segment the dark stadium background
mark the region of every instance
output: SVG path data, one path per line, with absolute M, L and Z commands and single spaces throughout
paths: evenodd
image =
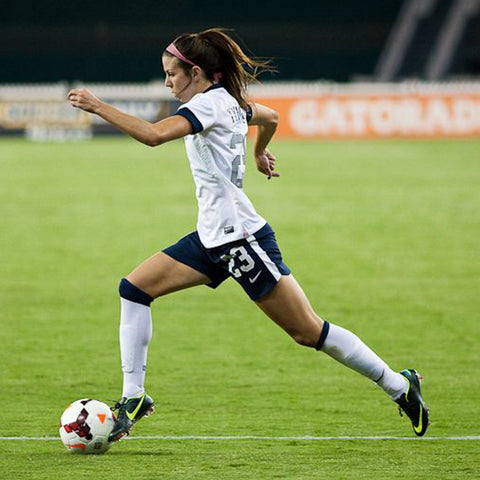
M 0 83 L 74 81 L 123 82 L 146 81 L 161 77 L 160 52 L 179 33 L 215 26 L 232 27 L 253 54 L 275 58 L 279 71 L 276 78 L 280 80 L 305 79 L 325 79 L 344 82 L 358 77 L 371 75 L 403 1 L 397 0 L 328 0 L 313 2 L 269 1 L 250 1 L 206 2 L 191 0 L 180 0 L 173 2 L 139 0 L 134 2 L 84 1 L 6 1 L 0 4 Z M 480 14 L 467 26 L 449 71 L 448 76 L 471 76 L 480 73 Z M 446 11 L 451 5 L 451 0 L 440 0 L 436 13 L 417 34 L 407 62 L 398 77 L 418 76 L 422 58 L 431 46 Z

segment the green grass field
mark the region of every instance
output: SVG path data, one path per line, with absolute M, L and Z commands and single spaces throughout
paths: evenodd
M 480 440 L 386 440 L 265 440 L 257 439 L 203 440 L 127 440 L 116 445 L 104 456 L 71 456 L 58 441 L 8 440 L 4 437 L 57 436 L 59 416 L 70 401 L 89 396 L 108 401 L 120 396 L 121 376 L 118 342 L 118 281 L 142 260 L 195 228 L 196 212 L 193 183 L 181 141 L 151 150 L 128 139 L 104 139 L 85 144 L 38 145 L 16 140 L 0 140 L 0 346 L 0 479 L 106 478 L 161 479 L 468 479 L 480 477 Z M 274 227 L 285 259 L 321 317 L 353 330 L 394 368 L 415 367 L 426 377 L 424 392 L 433 420 L 426 437 L 480 436 L 480 141 L 386 142 L 276 142 L 272 148 L 279 160 L 280 179 L 268 181 L 249 164 L 245 189 L 260 212 Z M 146 388 L 158 404 L 157 413 L 136 426 L 131 436 L 363 436 L 414 437 L 408 420 L 399 417 L 395 406 L 375 385 L 324 355 L 297 345 L 259 311 L 232 279 L 215 291 L 201 287 L 164 297 L 153 304 L 154 335 L 150 348 Z

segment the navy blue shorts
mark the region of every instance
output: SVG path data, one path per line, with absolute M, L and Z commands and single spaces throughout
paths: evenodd
M 182 238 L 175 244 L 162 251 L 177 261 L 185 264 L 209 277 L 211 283 L 207 285 L 212 288 L 216 288 L 225 280 L 231 276 L 242 286 L 252 300 L 258 300 L 268 293 L 277 283 L 283 275 L 287 275 L 291 273 L 289 268 L 283 263 L 282 256 L 276 241 L 275 234 L 268 223 L 254 234 L 247 238 L 225 244 L 221 246 L 209 249 L 204 247 L 196 231 Z

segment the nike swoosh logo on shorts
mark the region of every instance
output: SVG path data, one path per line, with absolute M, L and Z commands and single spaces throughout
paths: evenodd
M 254 283 L 258 278 L 261 273 L 261 270 L 252 278 L 249 277 L 249 281 L 250 283 Z

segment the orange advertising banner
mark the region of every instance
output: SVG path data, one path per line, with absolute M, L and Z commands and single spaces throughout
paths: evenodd
M 285 137 L 316 138 L 334 138 L 443 137 L 480 137 L 480 92 L 470 94 L 462 92 L 458 94 L 426 93 L 330 93 L 310 95 L 266 96 L 253 96 L 254 101 L 265 104 L 279 112 L 280 120 L 277 135 Z

